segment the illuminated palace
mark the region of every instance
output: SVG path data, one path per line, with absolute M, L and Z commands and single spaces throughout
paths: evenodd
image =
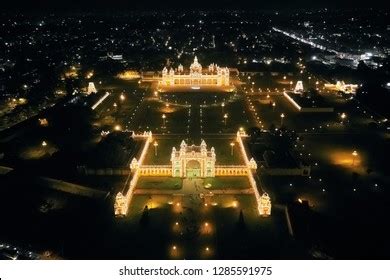
M 220 67 L 214 63 L 209 65 L 207 70 L 203 69 L 196 56 L 195 57 L 193 62 L 190 66 L 189 71 L 185 71 L 182 65 L 180 64 L 177 69 L 170 68 L 169 71 L 165 66 L 162 72 L 162 78 L 160 82 L 160 86 L 166 87 L 187 86 L 194 88 L 199 88 L 202 86 L 216 86 L 220 87 L 229 86 L 229 77 L 230 75 L 228 67 Z
M 214 148 L 208 149 L 206 143 L 203 139 L 200 145 L 189 145 L 183 140 L 180 145 L 180 149 L 172 148 L 171 157 L 171 164 L 157 165 L 146 165 L 143 163 L 149 148 L 153 141 L 152 132 L 145 132 L 142 134 L 137 134 L 133 133 L 132 138 L 137 139 L 144 139 L 145 143 L 139 158 L 133 158 L 130 164 L 131 178 L 122 191 L 117 193 L 114 207 L 116 216 L 123 216 L 127 215 L 130 203 L 139 178 L 143 176 L 153 176 L 188 178 L 225 177 L 227 176 L 232 177 L 236 176 L 240 177 L 244 176 L 248 178 L 249 185 L 256 198 L 258 211 L 261 216 L 267 216 L 271 215 L 271 200 L 268 194 L 263 191 L 260 195 L 255 177 L 257 168 L 257 164 L 253 158 L 249 159 L 246 152 L 242 139 L 249 136 L 241 129 L 237 133 L 236 141 L 240 148 L 241 154 L 246 164 L 232 165 L 220 165 L 216 164 L 216 154 Z

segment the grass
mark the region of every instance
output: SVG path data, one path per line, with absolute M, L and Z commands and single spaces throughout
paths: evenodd
M 211 184 L 210 190 L 227 189 L 246 189 L 250 187 L 249 184 L 247 177 L 215 177 L 213 178 L 205 178 L 204 181 L 204 186 L 207 186 L 207 184 Z
M 142 189 L 172 189 L 176 190 L 182 188 L 182 179 L 180 178 L 164 177 L 141 177 L 138 182 L 137 184 L 137 188 Z

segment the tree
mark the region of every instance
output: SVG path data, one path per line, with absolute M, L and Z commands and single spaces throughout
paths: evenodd
M 239 218 L 238 221 L 237 225 L 239 230 L 245 230 L 246 228 L 246 224 L 244 219 L 244 215 L 242 210 L 240 210 Z
M 144 228 L 148 226 L 149 224 L 150 219 L 149 216 L 149 210 L 147 204 L 144 208 L 140 221 L 140 226 Z

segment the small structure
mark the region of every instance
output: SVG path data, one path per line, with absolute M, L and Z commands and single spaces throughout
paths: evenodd
M 261 216 L 266 216 L 266 217 L 271 215 L 271 210 L 272 206 L 271 204 L 271 200 L 268 194 L 267 193 L 263 193 L 261 196 L 259 203 L 259 212 Z
M 115 216 L 122 216 L 126 215 L 127 205 L 127 201 L 125 196 L 123 196 L 122 192 L 118 192 L 116 196 L 114 206 Z
M 304 91 L 303 82 L 301 81 L 297 81 L 297 83 L 294 89 L 294 93 L 297 94 L 302 94 Z
M 215 177 L 215 163 L 216 159 L 215 150 L 213 147 L 209 150 L 207 150 L 207 144 L 203 139 L 199 147 L 194 145 L 188 146 L 184 140 L 181 143 L 179 152 L 173 146 L 171 156 L 172 170 L 172 177 Z
M 325 89 L 333 91 L 342 92 L 348 94 L 355 94 L 358 87 L 358 85 L 356 84 L 345 84 L 345 82 L 343 81 L 337 81 L 336 84 L 326 84 L 324 85 Z
M 92 93 L 97 93 L 96 87 L 95 86 L 93 82 L 89 82 L 87 92 L 88 95 Z

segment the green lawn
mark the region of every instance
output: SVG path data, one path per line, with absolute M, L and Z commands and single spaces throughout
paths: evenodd
M 244 177 L 225 177 L 205 178 L 204 181 L 204 186 L 206 186 L 209 184 L 211 185 L 209 189 L 211 190 L 224 189 L 228 189 L 226 188 L 233 189 L 245 189 L 250 187 L 249 184 L 247 177 L 242 176 Z
M 182 179 L 180 178 L 164 177 L 141 177 L 138 182 L 137 184 L 137 188 L 142 189 L 181 189 L 182 187 Z

